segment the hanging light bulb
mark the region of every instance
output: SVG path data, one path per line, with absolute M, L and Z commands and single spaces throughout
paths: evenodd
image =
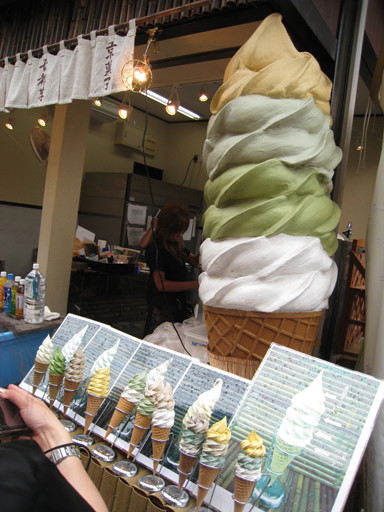
M 178 94 L 177 87 L 174 86 L 169 97 L 167 104 L 165 108 L 166 112 L 170 115 L 174 115 L 178 112 L 177 111 L 180 106 L 180 102 Z
M 102 100 L 99 98 L 95 98 L 93 101 L 94 105 L 98 107 L 101 107 L 102 103 Z
M 208 96 L 206 91 L 203 87 L 200 91 L 199 96 L 199 101 L 204 102 L 208 100 Z
M 118 114 L 121 119 L 125 120 L 128 118 L 132 111 L 132 106 L 131 108 L 130 101 L 127 105 L 127 95 L 129 100 L 129 97 L 126 93 L 118 111 Z
M 15 120 L 14 111 L 12 108 L 9 113 L 9 115 L 7 120 L 5 123 L 5 127 L 10 130 L 13 130 L 15 125 Z
M 38 124 L 44 128 L 50 119 L 47 109 L 45 108 L 41 116 L 39 116 L 38 120 Z
M 144 56 L 142 61 L 138 60 L 129 61 L 123 66 L 122 71 L 122 80 L 127 89 L 134 92 L 141 92 L 147 90 L 150 86 L 152 82 L 152 73 L 150 65 L 148 60 L 146 56 Z
M 123 67 L 121 73 L 121 77 L 124 84 L 128 90 L 139 93 L 147 90 L 150 88 L 152 81 L 152 73 L 150 64 L 147 56 L 151 44 L 156 42 L 155 38 L 158 28 L 156 27 L 147 31 L 148 36 L 147 46 L 142 60 L 129 60 Z

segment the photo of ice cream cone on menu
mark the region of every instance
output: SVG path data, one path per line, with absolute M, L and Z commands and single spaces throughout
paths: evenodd
M 260 479 L 263 459 L 266 451 L 261 438 L 260 438 L 253 429 L 250 433 L 247 438 L 240 443 L 242 451 L 238 456 L 235 468 L 234 508 L 234 512 L 242 512 L 251 495 L 256 482 Z
M 70 360 L 69 359 L 69 364 L 64 374 L 64 396 L 63 400 L 64 410 L 64 414 L 66 414 L 68 408 L 73 398 L 76 391 L 83 380 L 84 376 L 85 361 L 85 357 L 82 349 L 78 348 L 74 353 Z
M 162 457 L 169 434 L 174 423 L 175 413 L 174 408 L 175 404 L 172 389 L 169 383 L 166 383 L 159 394 L 155 397 L 154 404 L 154 409 L 152 417 L 151 434 L 152 444 L 153 474 L 155 474 Z
M 149 428 L 151 424 L 153 411 L 154 411 L 154 405 L 149 399 L 145 397 L 139 402 L 136 413 L 135 418 L 134 424 L 130 441 L 130 444 L 127 456 L 129 458 L 134 450 L 139 444 L 142 439 Z
M 34 394 L 37 388 L 40 384 L 48 369 L 50 363 L 53 356 L 54 351 L 54 347 L 53 343 L 49 334 L 48 334 L 39 347 L 36 354 L 35 359 L 33 374 L 33 380 L 32 385 Z
M 87 390 L 87 399 L 85 417 L 84 434 L 86 434 L 104 399 L 108 396 L 110 380 L 110 367 L 108 366 L 97 371 L 91 378 Z
M 220 396 L 222 387 L 222 379 L 218 378 L 215 382 L 212 388 L 200 394 L 193 404 L 189 408 L 182 421 L 182 428 L 179 449 L 180 455 L 178 469 L 179 476 L 178 485 L 178 490 L 181 490 L 186 480 L 190 475 L 202 450 L 202 446 L 205 440 L 213 410 Z
M 231 437 L 231 433 L 227 427 L 227 421 L 225 416 L 223 419 L 211 426 L 207 432 L 206 439 L 203 445 L 199 461 L 199 466 L 198 487 L 196 503 L 196 511 L 198 511 L 217 476 L 224 464 L 228 448 L 228 444 Z
M 151 425 L 153 412 L 154 412 L 154 401 L 156 397 L 156 394 L 160 392 L 163 386 L 164 376 L 172 359 L 170 359 L 153 369 L 148 373 L 144 395 L 138 404 L 131 436 L 129 449 L 127 455 L 128 459 L 132 454 L 133 450 L 137 447 Z
M 89 379 L 99 370 L 106 367 L 110 367 L 114 358 L 117 353 L 120 341 L 119 339 L 111 348 L 107 349 L 100 354 L 94 362 L 91 369 L 89 373 Z
M 293 397 L 280 426 L 277 432 L 273 447 L 271 460 L 267 466 L 267 469 L 271 476 L 270 485 L 283 474 L 290 463 L 311 441 L 322 416 L 325 411 L 325 399 L 322 381 L 322 371 L 311 384 Z
M 69 363 L 74 354 L 80 346 L 84 337 L 85 334 L 88 328 L 88 326 L 83 327 L 78 333 L 74 334 L 71 339 L 67 342 L 65 344 L 62 349 L 62 353 L 64 356 L 66 360 L 67 364 Z
M 334 170 L 341 160 L 342 152 L 335 144 L 331 129 L 330 100 L 332 85 L 313 56 L 295 48 L 282 22 L 282 16 L 276 12 L 263 20 L 254 33 L 231 59 L 225 71 L 223 83 L 213 97 L 210 107 L 212 115 L 208 124 L 202 159 L 208 178 L 203 192 L 207 208 L 203 217 L 203 232 L 205 239 L 200 248 L 202 271 L 199 277 L 199 295 L 203 305 L 208 337 L 208 355 L 211 365 L 251 378 L 273 341 L 308 354 L 312 352 L 319 324 L 337 279 L 337 267 L 332 257 L 338 246 L 335 229 L 340 219 L 340 207 L 330 198 Z
M 147 371 L 143 371 L 135 375 L 124 388 L 110 420 L 108 426 L 105 436 L 106 439 L 115 427 L 116 428 L 137 405 L 143 396 L 144 391 L 147 379 Z
M 59 390 L 64 378 L 64 374 L 66 367 L 66 362 L 64 357 L 59 347 L 57 347 L 53 355 L 51 362 L 49 366 L 49 390 L 50 408 L 52 408 L 55 400 L 58 394 Z

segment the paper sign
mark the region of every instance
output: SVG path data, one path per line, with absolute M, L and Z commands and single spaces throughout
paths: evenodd
M 128 204 L 127 219 L 129 224 L 143 225 L 144 227 L 146 219 L 147 208 L 146 206 L 136 205 L 130 203 Z
M 95 233 L 92 232 L 80 226 L 77 226 L 76 233 L 75 237 L 79 239 L 82 242 L 87 241 L 85 240 L 94 241 L 95 239 Z
M 131 227 L 127 227 L 127 234 L 129 246 L 138 246 L 140 243 L 140 241 L 144 235 L 144 230 L 141 228 Z

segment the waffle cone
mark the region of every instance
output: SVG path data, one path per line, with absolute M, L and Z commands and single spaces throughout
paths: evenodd
M 304 313 L 270 313 L 225 309 L 203 305 L 208 338 L 208 351 L 209 361 L 211 365 L 242 376 L 247 378 L 251 378 L 273 342 L 307 354 L 311 355 L 323 311 Z
M 273 449 L 272 456 L 269 469 L 273 474 L 272 474 L 270 483 L 273 483 L 284 471 L 292 460 L 302 451 L 301 447 L 290 445 L 282 440 L 279 436 L 277 436 L 275 442 Z
M 64 375 L 55 375 L 51 373 L 49 373 L 49 387 L 50 407 L 52 408 L 54 400 L 55 400 L 58 394 L 58 392 L 63 381 Z
M 199 463 L 198 491 L 197 495 L 196 504 L 196 510 L 198 511 L 204 500 L 209 490 L 213 483 L 221 468 L 216 468 L 212 467 Z
M 41 382 L 48 369 L 49 365 L 49 363 L 42 363 L 36 359 L 35 360 L 34 366 L 33 381 L 32 385 L 33 387 L 33 393 L 34 393 Z
M 64 414 L 66 414 L 66 412 L 72 400 L 74 395 L 80 384 L 80 382 L 76 382 L 68 380 L 69 379 L 64 378 L 64 396 L 63 400 L 64 410 Z
M 163 428 L 156 426 L 152 426 L 152 445 L 153 467 L 153 474 L 155 474 L 159 463 L 162 457 L 165 448 L 166 442 L 168 439 L 171 428 Z
M 88 394 L 87 398 L 87 402 L 85 416 L 84 434 L 86 434 L 93 419 L 97 413 L 105 397 L 96 396 L 91 394 Z
M 178 490 L 180 491 L 183 486 L 185 481 L 191 473 L 195 464 L 195 463 L 199 456 L 192 456 L 180 451 L 179 465 L 178 468 L 179 473 Z
M 136 446 L 138 446 L 145 433 L 150 426 L 151 422 L 151 417 L 145 416 L 138 412 L 136 412 L 135 420 L 130 442 L 130 445 L 127 457 L 131 457 L 130 456 Z
M 256 481 L 252 481 L 246 480 L 236 475 L 235 477 L 234 504 L 234 512 L 242 512 L 245 506 L 252 494 L 253 489 L 255 485 Z
M 129 401 L 122 397 L 121 396 L 116 406 L 111 419 L 109 423 L 105 437 L 106 439 L 114 428 L 118 426 L 125 418 L 127 414 L 133 410 L 135 406 L 135 404 Z

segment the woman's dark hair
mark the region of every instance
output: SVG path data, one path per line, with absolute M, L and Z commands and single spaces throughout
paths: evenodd
M 162 208 L 159 214 L 155 231 L 153 235 L 155 242 L 161 242 L 164 248 L 170 252 L 180 261 L 185 261 L 185 254 L 183 250 L 183 246 L 181 242 L 169 242 L 169 236 L 179 233 L 184 233 L 188 227 L 189 223 L 189 214 L 184 208 L 177 204 L 173 203 L 169 203 Z

